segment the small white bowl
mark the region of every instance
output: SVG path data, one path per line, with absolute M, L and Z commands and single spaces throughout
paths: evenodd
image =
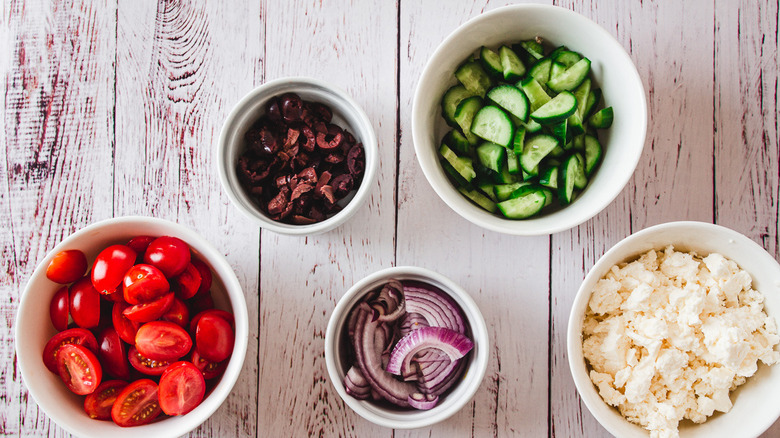
M 234 272 L 221 252 L 193 231 L 180 225 L 160 219 L 145 217 L 121 217 L 98 222 L 75 232 L 53 248 L 36 267 L 21 297 L 15 324 L 16 351 L 22 378 L 31 395 L 46 415 L 62 428 L 77 436 L 98 438 L 107 437 L 117 438 L 145 436 L 154 437 L 177 437 L 195 429 L 218 409 L 230 393 L 242 369 L 248 341 L 248 318 L 246 304 L 242 289 Z M 83 408 L 84 397 L 71 393 L 57 376 L 47 369 L 41 359 L 45 344 L 56 332 L 50 320 L 48 309 L 54 293 L 61 287 L 46 278 L 46 269 L 53 256 L 62 250 L 79 249 L 92 261 L 102 249 L 111 244 L 122 243 L 137 235 L 174 236 L 184 240 L 213 271 L 212 294 L 216 307 L 232 312 L 235 319 L 235 341 L 232 355 L 224 373 L 214 388 L 195 409 L 185 415 L 163 419 L 143 426 L 122 428 L 110 421 L 99 421 L 89 418 Z
M 239 210 L 261 227 L 281 234 L 294 235 L 312 235 L 325 232 L 337 227 L 352 217 L 367 198 L 375 182 L 378 165 L 378 149 L 376 135 L 368 118 L 360 106 L 349 96 L 341 90 L 320 80 L 302 77 L 294 77 L 272 80 L 254 89 L 241 99 L 232 110 L 223 125 L 217 150 L 217 164 L 220 181 L 230 200 Z M 266 111 L 266 104 L 271 98 L 289 92 L 294 92 L 304 100 L 322 103 L 330 107 L 333 114 L 333 122 L 354 135 L 358 142 L 362 143 L 365 154 L 365 168 L 362 181 L 351 199 L 341 211 L 323 221 L 307 225 L 288 224 L 273 220 L 255 204 L 242 187 L 236 171 L 236 165 L 244 147 L 244 136 L 247 131 Z
M 654 226 L 631 235 L 618 243 L 601 257 L 586 276 L 575 298 L 569 319 L 567 338 L 567 348 L 569 363 L 574 382 L 582 399 L 595 418 L 612 434 L 622 437 L 648 437 L 648 431 L 624 418 L 618 410 L 606 404 L 591 381 L 582 349 L 582 334 L 583 320 L 593 287 L 616 264 L 633 260 L 652 249 L 661 250 L 671 244 L 676 250 L 697 252 L 701 257 L 716 252 L 735 262 L 753 277 L 753 288 L 761 292 L 765 298 L 765 312 L 780 322 L 780 265 L 760 246 L 742 234 L 721 226 L 699 222 L 672 222 Z M 704 424 L 695 424 L 688 421 L 680 423 L 680 436 L 685 438 L 702 437 L 756 437 L 769 428 L 780 417 L 780 403 L 769 402 L 777 399 L 780 392 L 780 364 L 769 367 L 761 363 L 756 374 L 730 394 L 734 406 L 729 413 L 712 415 Z
M 449 418 L 469 402 L 480 386 L 487 369 L 489 354 L 489 337 L 484 319 L 476 304 L 466 291 L 449 279 L 435 272 L 422 268 L 405 266 L 385 269 L 369 275 L 352 286 L 340 300 L 330 317 L 325 336 L 325 355 L 327 368 L 330 379 L 336 391 L 349 407 L 362 417 L 380 426 L 398 429 L 408 429 L 426 427 Z M 358 400 L 347 394 L 344 385 L 344 378 L 349 367 L 346 358 L 342 358 L 342 352 L 346 351 L 344 333 L 346 323 L 351 309 L 368 293 L 391 279 L 420 281 L 437 287 L 448 294 L 460 307 L 463 311 L 474 346 L 460 382 L 456 383 L 440 400 L 436 407 L 426 411 L 411 409 L 395 409 L 380 405 L 368 400 Z
M 642 153 L 646 134 L 647 110 L 643 85 L 634 65 L 621 44 L 599 25 L 579 14 L 559 7 L 533 4 L 524 4 L 502 7 L 475 17 L 459 27 L 442 42 L 429 60 L 419 80 L 415 94 L 412 112 L 412 132 L 416 154 L 422 170 L 433 189 L 448 206 L 469 221 L 486 229 L 514 235 L 542 235 L 566 230 L 585 222 L 605 208 L 621 191 L 632 175 Z M 482 46 L 496 47 L 500 44 L 535 38 L 537 35 L 554 47 L 565 45 L 591 60 L 591 73 L 595 83 L 602 89 L 605 105 L 614 107 L 614 122 L 610 129 L 600 132 L 600 139 L 604 149 L 603 161 L 586 188 L 572 203 L 564 208 L 548 208 L 539 216 L 523 220 L 511 220 L 489 213 L 466 199 L 449 180 L 440 164 L 438 151 L 442 137 L 450 129 L 441 115 L 441 99 L 446 90 L 457 82 L 453 74 L 459 65 Z

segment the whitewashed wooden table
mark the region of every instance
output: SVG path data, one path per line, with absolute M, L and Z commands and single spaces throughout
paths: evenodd
M 4 0 L 0 25 L 0 75 L 3 85 L 0 146 L 0 241 L 4 274 L 0 276 L 0 434 L 15 436 L 67 435 L 38 410 L 16 368 L 13 327 L 20 294 L 37 262 L 65 236 L 95 221 L 121 215 L 149 215 L 176 221 L 196 230 L 222 250 L 234 268 L 245 291 L 250 315 L 250 340 L 243 372 L 226 404 L 192 436 L 559 436 L 608 436 L 578 399 L 567 365 L 565 335 L 569 309 L 583 276 L 599 256 L 629 233 L 672 219 L 721 223 L 747 235 L 778 258 L 780 178 L 778 91 L 778 2 L 769 0 L 631 1 L 553 1 L 594 19 L 623 44 L 638 68 L 648 95 L 649 122 L 645 151 L 632 180 L 617 199 L 595 218 L 572 230 L 541 237 L 512 237 L 478 229 L 451 211 L 432 191 L 415 160 L 410 122 L 413 91 L 427 58 L 449 33 L 469 18 L 512 2 L 460 0 L 215 1 L 170 2 L 98 0 Z M 492 349 L 488 373 L 474 400 L 452 418 L 434 427 L 411 432 L 379 428 L 357 416 L 340 400 L 327 377 L 323 349 L 325 325 L 336 302 L 351 284 L 369 273 L 395 265 L 419 265 L 447 275 L 473 294 L 488 323 Z M 217 180 L 214 155 L 219 129 L 231 106 L 246 92 L 268 80 L 296 74 L 327 80 L 348 91 L 366 110 L 379 138 L 380 167 L 371 198 L 348 224 L 317 237 L 286 237 L 259 230 L 230 205 Z M 764 436 L 780 437 L 779 421 Z

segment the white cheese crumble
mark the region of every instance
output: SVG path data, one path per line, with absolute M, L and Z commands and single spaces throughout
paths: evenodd
M 757 361 L 770 365 L 780 362 L 780 353 L 773 348 L 780 343 L 776 321 L 764 312 L 762 293 L 752 289 L 751 276 L 722 255 L 714 253 L 702 258 L 693 253 L 678 252 L 670 245 L 663 251 L 651 250 L 632 262 L 615 266 L 594 286 L 583 324 L 583 353 L 591 368 L 590 378 L 604 400 L 619 410 L 627 419 L 648 429 L 651 437 L 678 437 L 678 423 L 685 418 L 701 424 L 716 411 L 727 412 L 733 407 L 728 394 L 757 371 Z

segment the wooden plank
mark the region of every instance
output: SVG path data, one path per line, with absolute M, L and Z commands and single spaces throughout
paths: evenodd
M 3 230 L 3 249 L 9 275 L 0 282 L 1 295 L 7 298 L 0 305 L 0 355 L 3 359 L 0 369 L 4 382 L 0 391 L 0 433 L 27 436 L 62 433 L 39 409 L 27 392 L 16 369 L 12 325 L 20 293 L 32 271 L 48 250 L 70 233 L 92 222 L 111 216 L 111 187 L 101 181 L 111 180 L 112 145 L 113 71 L 115 7 L 107 1 L 91 2 L 76 1 L 63 5 L 35 1 L 5 3 L 3 9 L 4 45 L 2 70 L 5 86 L 3 116 L 4 124 L 3 133 L 4 157 L 8 172 L 3 178 L 3 215 L 10 226 Z
M 715 77 L 714 95 L 715 101 L 715 216 L 718 223 L 741 232 L 756 241 L 777 258 L 780 254 L 778 246 L 778 197 L 780 182 L 780 132 L 778 126 L 778 82 L 779 76 L 778 3 L 768 1 L 744 1 L 738 2 L 720 1 L 715 3 L 715 51 L 714 55 Z M 762 436 L 771 437 L 780 436 L 780 420 Z
M 549 237 L 514 237 L 486 231 L 468 222 L 446 206 L 430 187 L 415 159 L 410 123 L 413 94 L 424 65 L 441 41 L 461 24 L 480 13 L 504 5 L 499 2 L 479 3 L 462 1 L 450 2 L 445 9 L 434 2 L 405 2 L 401 3 L 400 46 L 400 116 L 401 124 L 399 152 L 397 263 L 422 266 L 444 274 L 466 289 L 478 304 L 488 325 L 491 344 L 490 364 L 484 382 L 471 402 L 451 418 L 433 427 L 410 431 L 398 431 L 394 436 L 541 436 L 547 434 L 548 349 Z
M 246 4 L 231 8 L 221 8 L 217 3 L 203 1 L 191 3 L 121 3 L 118 16 L 117 85 L 116 129 L 117 133 L 115 207 L 117 215 L 142 214 L 169 219 L 193 228 L 225 254 L 237 274 L 246 296 L 250 319 L 250 338 L 242 374 L 223 406 L 191 435 L 196 436 L 254 436 L 256 432 L 257 400 L 258 296 L 258 230 L 231 205 L 219 185 L 214 158 L 221 125 L 234 103 L 254 86 L 261 69 L 263 31 L 260 4 Z
M 380 164 L 377 181 L 367 202 L 348 223 L 333 231 L 313 237 L 288 237 L 265 231 L 261 232 L 261 310 L 258 430 L 273 436 L 351 436 L 390 435 L 389 431 L 372 425 L 352 412 L 336 394 L 327 375 L 324 357 L 324 335 L 328 319 L 337 301 L 352 284 L 369 273 L 393 265 L 395 155 L 396 109 L 396 4 L 382 0 L 317 2 L 297 0 L 286 2 L 268 2 L 264 19 L 266 34 L 265 80 L 288 76 L 308 76 L 324 80 L 343 89 L 363 107 L 374 127 L 379 143 Z

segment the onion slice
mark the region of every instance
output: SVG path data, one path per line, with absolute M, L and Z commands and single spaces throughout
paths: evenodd
M 347 393 L 357 399 L 364 400 L 368 398 L 371 394 L 371 387 L 358 367 L 354 366 L 350 368 L 345 377 L 345 385 Z
M 423 327 L 408 334 L 397 342 L 391 354 L 386 370 L 389 373 L 397 375 L 409 374 L 411 360 L 421 350 L 432 348 L 439 350 L 445 354 L 453 361 L 461 358 L 473 348 L 473 342 L 464 335 L 456 331 L 442 327 Z
M 445 327 L 465 335 L 465 325 L 461 311 L 457 303 L 445 293 L 439 289 L 430 285 L 414 282 L 404 282 L 404 294 L 406 302 L 406 311 L 409 313 L 417 313 L 423 316 L 430 326 Z
M 428 410 L 434 407 L 437 403 L 439 397 L 420 393 L 414 393 L 409 396 L 408 401 L 409 405 L 417 409 L 424 410 Z

